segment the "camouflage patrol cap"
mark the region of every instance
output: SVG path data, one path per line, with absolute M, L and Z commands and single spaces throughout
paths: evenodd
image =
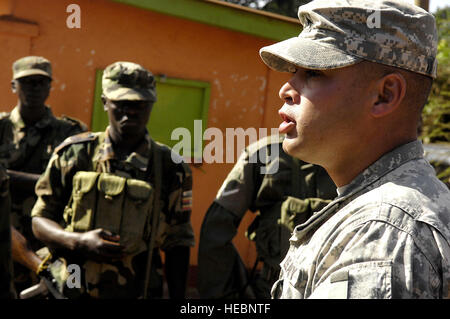
M 16 60 L 13 64 L 12 68 L 13 74 L 13 80 L 23 77 L 34 75 L 43 75 L 52 78 L 52 70 L 50 61 L 42 57 L 38 56 L 27 56 Z
M 436 55 L 437 51 L 437 32 L 434 16 L 415 5 L 399 0 L 383 0 L 379 1 L 361 0 L 316 0 L 299 7 L 298 16 L 303 29 L 299 36 L 268 46 L 261 48 L 260 55 L 263 61 L 270 67 L 278 71 L 287 72 L 295 72 L 296 66 L 305 68 L 322 70 L 339 68 L 359 63 L 362 59 L 408 70 L 435 78 L 437 67 Z
M 102 84 L 103 93 L 109 100 L 142 100 L 156 102 L 156 97 L 155 80 L 153 74 L 137 63 L 119 61 L 107 66 L 103 73 Z

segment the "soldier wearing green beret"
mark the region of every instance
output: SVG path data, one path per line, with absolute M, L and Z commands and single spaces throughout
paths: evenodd
M 10 180 L 12 206 L 11 225 L 12 223 L 13 242 L 17 237 L 26 242 L 27 247 L 36 251 L 41 245 L 34 237 L 31 230 L 31 209 L 36 199 L 34 192 L 34 187 L 39 176 L 44 170 L 54 149 L 66 138 L 86 130 L 86 126 L 82 123 L 68 117 L 56 118 L 49 107 L 45 104 L 50 92 L 52 77 L 52 70 L 50 62 L 45 58 L 37 56 L 28 56 L 19 59 L 13 63 L 12 69 L 13 73 L 12 90 L 18 97 L 17 105 L 10 113 L 0 113 L 0 163 L 6 167 Z M 37 281 L 34 274 L 29 272 L 25 266 L 28 262 L 20 259 L 16 260 L 15 256 L 21 256 L 13 251 L 16 287 L 18 291 L 29 286 Z
M 437 69 L 437 30 L 433 15 L 418 7 L 405 1 L 333 0 L 315 0 L 299 7 L 298 16 L 303 28 L 299 36 L 261 48 L 260 55 L 265 64 L 277 71 L 293 73 L 291 77 L 281 88 L 279 94 L 284 103 L 279 112 L 282 122 L 278 130 L 286 135 L 282 148 L 289 154 L 305 161 L 323 166 L 337 186 L 338 197 L 304 223 L 296 226 L 290 238 L 290 248 L 280 265 L 280 276 L 272 289 L 272 297 L 280 298 L 449 298 L 450 277 L 450 191 L 436 176 L 434 169 L 424 157 L 424 147 L 417 138 L 417 127 Z
M 270 289 L 279 276 L 279 265 L 286 253 L 289 246 L 289 236 L 295 225 L 302 223 L 336 197 L 336 187 L 324 169 L 318 166 L 306 163 L 290 156 L 281 149 L 284 136 L 273 135 L 261 139 L 246 148 L 228 175 L 203 220 L 200 237 L 198 264 L 199 269 L 198 280 L 198 287 L 201 298 L 270 298 Z M 247 238 L 255 242 L 257 259 L 253 269 L 249 274 L 232 242 L 243 217 L 248 210 L 257 214 L 246 233 Z M 262 265 L 260 270 L 256 269 L 261 261 Z
M 162 298 L 163 268 L 160 250 L 165 254 L 165 273 L 170 298 L 184 298 L 189 264 L 190 247 L 194 245 L 194 236 L 190 220 L 192 191 L 192 175 L 189 167 L 167 146 L 154 142 L 149 135 L 146 127 L 156 96 L 155 80 L 151 72 L 139 65 L 131 62 L 115 62 L 104 70 L 102 82 L 104 110 L 108 113 L 109 125 L 105 132 L 87 132 L 69 138 L 56 149 L 36 187 L 37 201 L 32 211 L 34 235 L 48 245 L 53 256 L 68 267 L 71 263 L 81 268 L 80 288 L 65 282 L 70 273 L 61 267 L 59 288 L 68 298 Z

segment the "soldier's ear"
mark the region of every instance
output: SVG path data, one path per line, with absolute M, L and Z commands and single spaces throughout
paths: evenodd
M 378 81 L 377 90 L 378 88 L 378 97 L 375 102 L 372 106 L 371 111 L 372 116 L 377 117 L 382 117 L 387 115 L 394 111 L 399 107 L 403 100 L 405 96 L 406 92 L 406 81 L 404 77 L 399 73 L 392 73 L 385 76 Z
M 107 100 L 104 94 L 103 95 L 102 93 L 101 98 L 103 105 L 104 111 L 107 111 L 108 107 L 107 106 Z
M 17 82 L 16 80 L 12 80 L 11 83 L 11 88 L 13 93 L 16 93 L 17 91 Z

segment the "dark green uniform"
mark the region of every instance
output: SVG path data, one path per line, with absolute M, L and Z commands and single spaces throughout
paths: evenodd
M 84 133 L 70 138 L 59 147 L 51 159 L 45 172 L 41 177 L 36 187 L 38 200 L 32 211 L 32 216 L 45 217 L 60 223 L 65 230 L 82 232 L 101 227 L 98 222 L 100 214 L 111 214 L 111 219 L 102 219 L 104 229 L 115 231 L 121 235 L 121 241 L 126 235 L 124 228 L 141 236 L 134 240 L 135 245 L 127 251 L 127 255 L 122 259 L 105 263 L 99 263 L 82 256 L 65 256 L 68 263 L 76 263 L 82 266 L 82 288 L 78 291 L 82 297 L 105 298 L 135 298 L 142 295 L 150 232 L 149 216 L 144 216 L 144 208 L 134 216 L 129 216 L 130 212 L 113 204 L 108 212 L 98 210 L 89 222 L 84 222 L 88 218 L 87 211 L 92 211 L 102 198 L 98 198 L 78 215 L 74 206 L 75 199 L 72 193 L 76 173 L 87 172 L 110 173 L 127 179 L 126 189 L 128 189 L 130 180 L 147 181 L 153 188 L 154 193 L 156 173 L 153 169 L 155 152 L 159 153 L 161 164 L 161 181 L 160 198 L 161 208 L 155 243 L 154 267 L 150 281 L 149 297 L 161 297 L 162 277 L 162 265 L 158 249 L 165 251 L 177 246 L 194 246 L 194 236 L 190 220 L 191 210 L 192 182 L 191 172 L 188 165 L 182 162 L 178 164 L 174 163 L 171 156 L 175 156 L 168 147 L 153 142 L 147 134 L 139 146 L 125 159 L 116 158 L 108 133 L 108 128 L 106 132 Z M 97 181 L 93 181 L 91 186 L 80 186 L 87 195 L 94 188 L 110 187 L 110 191 L 116 194 L 108 193 L 112 200 L 123 193 L 121 189 L 106 183 L 102 184 L 99 176 Z M 145 201 L 149 196 L 145 194 L 140 198 Z M 74 289 L 68 289 L 66 293 L 73 294 Z M 138 194 L 129 200 L 133 201 Z
M 26 126 L 20 115 L 18 108 L 16 107 L 9 113 L 4 113 L 0 115 L 0 162 L 8 169 L 29 173 L 40 174 L 44 171 L 46 167 L 54 149 L 63 141 L 68 137 L 77 134 L 86 130 L 85 125 L 68 117 L 56 118 L 48 107 L 45 116 L 32 126 Z M 30 227 L 30 214 L 35 198 L 30 198 L 29 194 L 23 192 L 11 193 L 12 201 L 12 208 L 13 212 L 12 223 L 27 239 L 33 238 Z
M 9 186 L 8 177 L 4 168 L 0 164 L 0 299 L 10 298 L 14 295 L 13 291 L 12 282 L 13 268 L 12 270 L 11 247 L 10 218 L 10 207 Z
M 280 262 L 286 253 L 290 233 L 294 225 L 306 221 L 313 212 L 325 206 L 328 201 L 336 196 L 336 187 L 323 168 L 297 160 L 282 151 L 282 138 L 268 137 L 247 147 L 221 187 L 215 200 L 206 213 L 201 229 L 198 264 L 199 270 L 198 288 L 202 298 L 241 297 L 250 296 L 244 291 L 249 280 L 252 293 L 258 298 L 269 298 L 271 286 L 278 276 Z M 258 214 L 246 233 L 248 238 L 255 241 L 258 258 L 264 263 L 260 273 L 249 278 L 238 253 L 232 243 L 232 239 L 236 235 L 239 224 L 248 209 Z M 280 154 L 266 166 L 259 159 L 272 154 Z M 262 174 L 262 167 L 274 174 Z
M 0 163 L 8 169 L 27 173 L 40 174 L 44 171 L 46 167 L 54 149 L 66 138 L 70 136 L 86 130 L 85 125 L 68 117 L 56 118 L 48 107 L 44 116 L 37 122 L 33 126 L 25 125 L 17 106 L 9 113 L 2 113 L 0 116 Z M 11 198 L 12 204 L 11 213 L 11 224 L 28 240 L 31 245 L 32 249 L 36 250 L 42 246 L 34 237 L 31 228 L 31 209 L 34 204 L 36 199 L 35 195 L 21 190 L 11 191 Z M 29 271 L 24 267 L 18 263 L 14 263 L 15 273 L 15 281 L 19 289 L 23 289 L 37 282 L 33 279 L 29 278 Z

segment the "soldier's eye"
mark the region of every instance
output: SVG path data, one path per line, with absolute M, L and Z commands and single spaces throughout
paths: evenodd
M 124 105 L 125 104 L 118 101 L 116 101 L 111 104 L 115 107 L 113 108 L 119 109 L 123 109 Z
M 308 70 L 304 73 L 306 74 L 306 78 L 313 78 L 322 76 L 324 74 L 320 71 L 314 70 Z

